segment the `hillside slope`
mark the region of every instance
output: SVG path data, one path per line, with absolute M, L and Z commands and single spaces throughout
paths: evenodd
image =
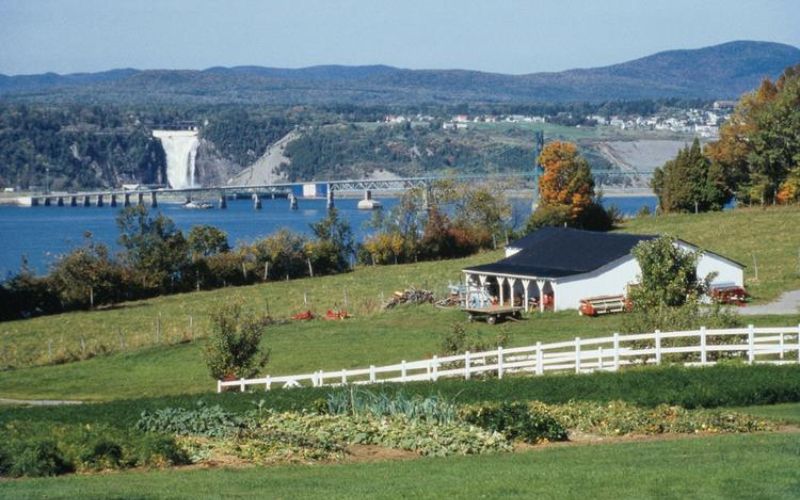
M 164 102 L 185 101 L 210 103 L 229 102 L 254 102 L 280 104 L 347 103 L 375 104 L 447 103 L 468 101 L 521 103 L 538 102 L 592 101 L 673 97 L 710 99 L 733 98 L 754 87 L 765 77 L 775 78 L 785 67 L 800 63 L 800 48 L 769 42 L 737 41 L 700 49 L 667 51 L 631 61 L 604 67 L 522 75 L 511 75 L 464 70 L 409 70 L 380 65 L 370 66 L 320 66 L 297 69 L 267 68 L 255 66 L 217 67 L 201 70 L 117 70 L 88 74 L 58 75 L 54 74 L 10 76 L 0 75 L 0 96 L 33 99 L 60 99 Z

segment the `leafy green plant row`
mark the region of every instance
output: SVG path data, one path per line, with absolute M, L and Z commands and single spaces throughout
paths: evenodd
M 49 476 L 67 473 L 122 469 L 141 466 L 158 467 L 188 463 L 189 457 L 177 444 L 174 438 L 158 433 L 146 433 L 124 430 L 106 425 L 51 425 L 15 421 L 2 427 L 0 446 L 0 476 Z

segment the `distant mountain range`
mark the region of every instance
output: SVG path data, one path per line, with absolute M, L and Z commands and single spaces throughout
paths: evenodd
M 74 100 L 94 102 L 152 102 L 315 104 L 351 103 L 356 104 L 404 104 L 481 102 L 514 103 L 626 100 L 676 97 L 681 98 L 722 99 L 733 98 L 756 87 L 763 77 L 776 78 L 786 67 L 800 63 L 800 49 L 789 45 L 767 42 L 737 41 L 699 49 L 668 51 L 623 63 L 604 67 L 522 75 L 511 75 L 465 70 L 412 70 L 380 65 L 366 66 L 319 66 L 297 69 L 268 68 L 255 66 L 217 67 L 201 70 L 152 70 L 118 69 L 103 72 L 60 75 L 53 73 L 14 76 L 0 75 L 0 98 L 30 100 Z

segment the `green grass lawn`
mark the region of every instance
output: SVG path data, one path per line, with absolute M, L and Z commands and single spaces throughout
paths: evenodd
M 797 498 L 800 494 L 800 476 L 795 472 L 800 458 L 800 433 L 781 434 L 730 435 L 647 442 L 626 442 L 597 446 L 550 447 L 522 453 L 467 457 L 435 458 L 396 462 L 235 469 L 183 470 L 115 473 L 84 476 L 74 475 L 55 478 L 0 481 L 0 496 L 4 498 L 44 497 L 55 498 L 222 498 L 254 495 L 271 498 L 534 498 L 590 497 L 595 498 Z
M 264 372 L 274 375 L 284 375 L 355 368 L 428 358 L 439 351 L 441 338 L 457 321 L 463 321 L 463 314 L 458 311 L 443 311 L 430 306 L 403 307 L 373 318 L 336 322 L 316 321 L 275 326 L 269 329 L 262 343 L 271 349 L 272 360 Z M 178 345 L 149 347 L 61 365 L 30 367 L 0 372 L 0 393 L 1 397 L 24 399 L 74 399 L 101 400 L 215 391 L 215 382 L 210 378 L 202 357 L 202 341 L 197 341 Z M 579 316 L 572 311 L 554 314 L 535 315 L 524 321 L 509 323 L 504 327 L 478 323 L 467 325 L 467 329 L 487 340 L 492 339 L 502 327 L 510 334 L 509 347 L 533 344 L 538 341 L 555 341 L 607 335 L 620 327 L 621 316 L 608 316 L 594 319 Z M 750 317 L 746 319 L 762 326 L 796 324 L 800 321 L 798 315 Z
M 800 403 L 782 403 L 784 404 L 766 405 L 762 405 L 739 407 L 730 408 L 733 410 L 793 425 L 800 425 Z
M 440 338 L 465 316 L 457 310 L 441 310 L 430 306 L 404 307 L 381 313 L 380 299 L 411 285 L 443 292 L 448 281 L 460 281 L 462 267 L 495 260 L 503 253 L 496 251 L 456 260 L 393 266 L 359 268 L 355 272 L 340 275 L 168 296 L 126 304 L 110 310 L 70 313 L 0 324 L 0 365 L 19 368 L 0 372 L 0 396 L 19 398 L 73 398 L 102 399 L 204 392 L 214 388 L 201 359 L 200 342 L 190 340 L 207 334 L 207 311 L 217 303 L 239 295 L 250 308 L 269 312 L 274 318 L 284 318 L 307 307 L 319 314 L 346 301 L 355 318 L 340 322 L 291 322 L 270 327 L 263 342 L 273 350 L 269 373 L 276 375 L 377 365 L 424 358 L 439 352 Z M 649 217 L 629 221 L 621 230 L 639 233 L 669 233 L 748 264 L 755 252 L 759 265 L 759 280 L 754 282 L 752 266 L 747 269 L 748 287 L 760 301 L 771 299 L 783 291 L 800 287 L 797 270 L 800 233 L 791 227 L 800 217 L 799 208 L 743 209 L 726 213 Z M 473 324 L 468 329 L 488 341 L 502 328 L 510 334 L 509 346 L 611 334 L 620 327 L 622 316 L 583 318 L 571 311 L 557 314 L 533 315 L 525 321 L 507 323 L 503 327 Z M 800 315 L 747 318 L 743 320 L 759 325 L 784 325 L 800 323 Z M 95 354 L 93 359 L 35 368 L 64 356 L 71 360 Z

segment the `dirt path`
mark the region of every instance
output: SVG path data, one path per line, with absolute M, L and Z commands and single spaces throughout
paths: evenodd
M 800 313 L 800 290 L 794 290 L 782 294 L 777 300 L 767 304 L 743 307 L 737 309 L 737 312 L 742 315 L 783 314 L 796 314 Z
M 50 406 L 73 405 L 83 404 L 83 401 L 71 400 L 24 400 L 5 398 L 0 398 L 0 405 L 9 405 L 32 406 Z

